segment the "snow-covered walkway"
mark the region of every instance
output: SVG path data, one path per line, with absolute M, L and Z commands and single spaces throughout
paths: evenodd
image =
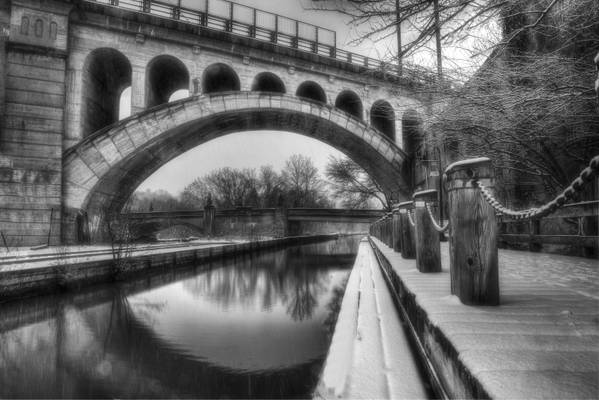
M 341 309 L 320 383 L 315 394 L 315 398 L 386 399 L 406 399 L 425 398 L 427 393 L 398 314 L 374 254 L 368 242 L 365 238 L 361 243 L 352 272 L 348 281 Z
M 465 306 L 451 293 L 447 242 L 441 245 L 443 272 L 425 274 L 417 271 L 414 260 L 406 260 L 374 237 L 373 242 L 380 252 L 381 258 L 398 279 L 395 287 L 425 349 L 448 395 L 454 398 L 484 397 L 494 398 L 527 399 L 537 398 L 570 399 L 599 398 L 599 264 L 596 260 L 548 254 L 500 250 L 499 259 L 501 305 L 494 307 Z M 363 369 L 375 369 L 379 366 L 372 363 Z

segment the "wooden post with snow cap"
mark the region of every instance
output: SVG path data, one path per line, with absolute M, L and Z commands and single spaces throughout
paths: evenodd
M 446 187 L 448 195 L 449 217 L 451 233 L 449 238 L 450 256 L 451 292 L 459 297 L 462 303 L 470 305 L 499 305 L 499 295 L 497 236 L 498 227 L 496 222 L 495 211 L 482 196 L 477 185 L 477 181 L 492 191 L 494 184 L 494 176 L 490 159 L 485 157 L 466 160 L 454 163 L 447 167 L 445 173 Z
M 415 241 L 416 251 L 416 261 L 417 269 L 421 272 L 441 272 L 440 245 L 440 240 L 438 232 L 436 231 L 427 211 L 426 204 L 432 204 L 437 202 L 437 189 L 416 192 L 413 196 L 414 202 Z
M 401 252 L 401 236 L 400 219 L 399 208 L 397 204 L 393 205 L 392 212 L 392 236 L 393 250 L 396 252 Z
M 402 249 L 401 254 L 404 259 L 415 259 L 415 251 L 413 230 L 409 221 L 408 210 L 412 209 L 413 205 L 413 201 L 406 201 L 408 202 L 403 202 L 398 205 L 399 212 L 400 216 L 400 233 L 401 237 Z

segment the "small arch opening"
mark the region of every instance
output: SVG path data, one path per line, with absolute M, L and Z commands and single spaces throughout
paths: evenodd
M 377 129 L 394 142 L 396 138 L 395 125 L 395 113 L 390 103 L 384 100 L 378 100 L 372 105 L 370 118 L 371 122 L 371 125 Z
M 190 96 L 190 91 L 187 89 L 181 89 L 172 93 L 167 102 L 171 102 L 179 100 L 186 98 Z
M 350 90 L 343 90 L 337 97 L 335 103 L 335 107 L 336 107 L 360 119 L 363 119 L 363 106 L 361 100 L 358 95 L 354 92 Z
M 286 89 L 284 83 L 278 76 L 273 73 L 267 72 L 263 72 L 256 75 L 252 84 L 251 91 L 258 91 L 280 93 L 286 93 Z
M 29 27 L 29 19 L 27 16 L 23 16 L 21 20 L 20 33 L 23 35 L 28 35 Z
M 92 51 L 88 56 L 84 64 L 82 74 L 82 105 L 81 132 L 84 137 L 98 130 L 119 120 L 121 113 L 120 111 L 124 90 L 131 85 L 132 77 L 132 69 L 129 60 L 121 53 L 115 49 L 109 48 L 100 48 Z
M 162 55 L 154 58 L 148 65 L 146 74 L 147 78 L 146 89 L 147 95 L 146 107 L 152 107 L 169 102 L 171 97 L 175 92 L 186 89 L 188 93 L 190 79 L 188 70 L 180 60 L 172 56 L 166 55 Z
M 301 83 L 296 92 L 296 96 L 303 98 L 309 99 L 323 103 L 326 103 L 326 95 L 324 91 L 321 86 L 316 83 L 312 81 L 308 81 Z
M 239 78 L 233 69 L 225 64 L 219 63 L 217 64 L 213 64 L 207 67 L 203 74 L 202 84 L 203 92 L 204 94 L 228 91 L 240 91 L 240 82 Z
M 131 115 L 131 86 L 127 86 L 121 93 L 119 103 L 119 120 L 125 119 Z

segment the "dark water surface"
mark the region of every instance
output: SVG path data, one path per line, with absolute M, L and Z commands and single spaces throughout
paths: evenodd
M 311 397 L 326 356 L 346 282 L 357 251 L 359 237 L 350 237 L 328 242 L 254 254 L 212 263 L 209 268 L 199 266 L 62 295 L 48 296 L 0 305 L 0 397 L 107 397 L 282 398 Z

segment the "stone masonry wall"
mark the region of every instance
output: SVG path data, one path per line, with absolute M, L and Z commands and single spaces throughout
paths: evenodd
M 67 28 L 68 21 L 67 14 L 69 6 L 61 2 L 47 1 L 30 1 L 12 0 L 10 14 L 10 37 L 6 45 L 5 57 L 6 61 L 5 72 L 4 117 L 1 122 L 0 151 L 2 155 L 0 170 L 0 224 L 9 246 L 44 244 L 50 235 L 51 243 L 58 243 L 60 236 L 62 144 L 64 111 Z

